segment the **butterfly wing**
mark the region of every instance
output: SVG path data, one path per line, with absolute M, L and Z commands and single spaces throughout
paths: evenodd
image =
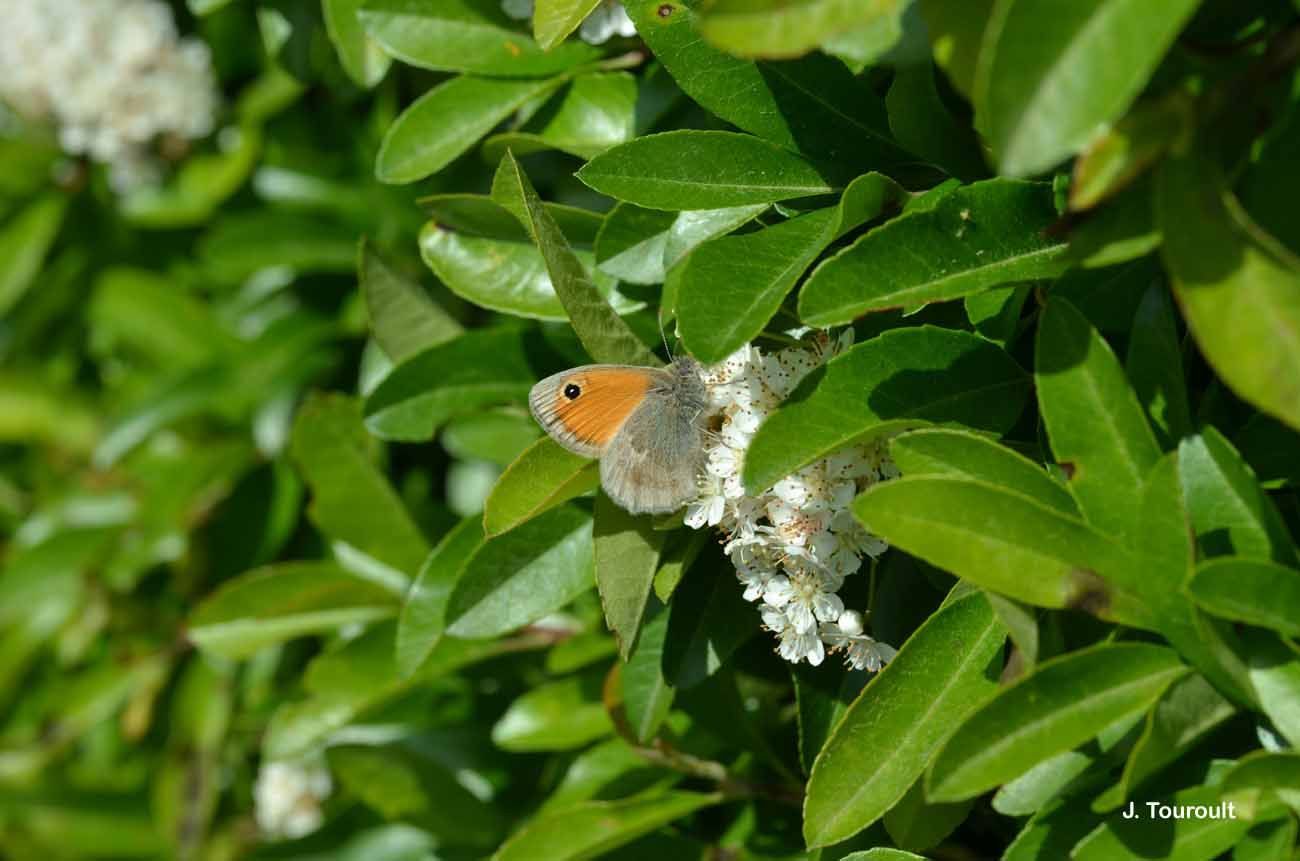
M 651 391 L 610 442 L 601 458 L 601 479 L 603 488 L 613 501 L 631 513 L 668 513 L 678 509 L 698 493 L 698 477 L 703 465 L 703 420 L 699 408 L 682 404 L 672 392 Z
M 588 365 L 555 374 L 537 383 L 530 392 L 529 403 L 532 415 L 553 439 L 568 450 L 586 457 L 600 457 L 634 412 L 645 400 L 652 386 L 664 372 L 653 368 L 619 365 Z

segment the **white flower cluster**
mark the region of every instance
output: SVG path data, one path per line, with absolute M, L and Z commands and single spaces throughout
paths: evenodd
M 584 20 L 579 27 L 578 34 L 583 41 L 593 45 L 602 44 L 617 35 L 626 38 L 636 35 L 636 27 L 618 0 L 603 0 Z M 533 12 L 533 0 L 502 0 L 501 7 L 508 16 L 517 20 L 531 19 Z
M 330 773 L 322 761 L 305 760 L 301 761 L 276 761 L 264 763 L 259 770 L 254 789 L 255 817 L 262 834 L 273 839 L 297 839 L 318 830 L 323 821 L 321 802 L 331 794 L 333 786 Z
M 876 557 L 888 548 L 885 542 L 865 530 L 853 517 L 848 506 L 859 492 L 876 482 L 899 474 L 880 443 L 848 446 L 785 478 L 755 497 L 746 493 L 741 480 L 743 460 L 758 427 L 808 373 L 851 344 L 851 329 L 834 342 L 826 333 L 815 333 L 809 348 L 795 347 L 765 356 L 757 347 L 745 346 L 720 364 L 705 370 L 704 377 L 713 405 L 721 415 L 721 427 L 708 443 L 708 460 L 700 496 L 688 506 L 685 522 L 693 528 L 717 527 L 727 535 L 725 550 L 735 567 L 747 601 L 759 601 L 763 625 L 779 638 L 778 653 L 788 661 L 821 664 L 827 651 L 842 652 L 851 668 L 877 671 L 894 656 L 895 650 L 865 634 L 862 613 L 847 609 L 838 593 L 846 578 L 859 570 L 863 555 Z
M 179 39 L 170 7 L 160 0 L 0 0 L 0 99 L 22 116 L 56 125 L 60 146 L 71 155 L 83 155 L 110 166 L 110 181 L 119 192 L 157 179 L 159 165 L 152 152 L 158 138 L 193 139 L 210 134 L 219 102 L 207 44 L 195 39 Z

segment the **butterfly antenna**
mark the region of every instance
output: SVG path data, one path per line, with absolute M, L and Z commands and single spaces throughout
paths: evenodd
M 659 317 L 658 320 L 661 337 L 661 339 L 665 347 L 667 357 L 670 363 L 674 360 L 672 348 L 667 340 L 662 317 Z

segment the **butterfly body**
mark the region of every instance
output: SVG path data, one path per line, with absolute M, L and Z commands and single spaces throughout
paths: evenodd
M 704 455 L 703 437 L 708 416 L 708 397 L 695 360 L 683 356 L 665 368 L 618 365 L 588 365 L 555 374 L 535 384 L 528 399 L 533 416 L 555 441 L 572 452 L 599 459 L 602 487 L 612 500 L 633 514 L 673 512 L 695 496 Z

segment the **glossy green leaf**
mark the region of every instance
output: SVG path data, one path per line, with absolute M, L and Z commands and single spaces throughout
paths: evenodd
M 532 417 L 513 410 L 475 412 L 455 418 L 448 423 L 440 437 L 443 448 L 453 457 L 460 460 L 483 460 L 504 468 L 514 461 L 522 452 L 544 434 Z
M 1180 30 L 1198 6 L 1197 0 L 1086 0 L 1062 7 L 1047 0 L 999 0 L 991 14 L 981 50 L 974 92 L 975 106 L 1003 173 L 1021 176 L 1043 172 L 1081 149 L 1099 126 L 1120 118 L 1140 92 Z
M 429 213 L 436 224 L 464 234 L 488 238 L 525 242 L 531 238 L 528 230 L 511 211 L 488 195 L 453 193 L 445 193 L 421 198 L 419 202 Z M 543 207 L 554 219 L 572 245 L 591 247 L 603 220 L 600 214 L 589 209 L 544 201 Z
M 837 61 L 814 53 L 789 62 L 754 62 L 717 49 L 700 34 L 698 9 L 677 0 L 666 4 L 655 0 L 629 0 L 624 6 L 637 27 L 638 33 L 684 93 L 708 111 L 737 127 L 793 151 L 845 166 L 853 175 L 906 160 L 907 156 L 889 139 L 883 106 L 876 95 Z
M 1177 331 L 1175 310 L 1163 285 L 1153 285 L 1146 292 L 1135 316 L 1125 364 L 1135 392 L 1163 446 L 1169 446 L 1192 432 L 1192 422 L 1182 359 L 1182 345 Z
M 327 31 L 338 55 L 340 63 L 353 81 L 364 87 L 372 87 L 384 77 L 390 65 L 390 59 L 373 39 L 367 35 L 357 15 L 367 0 L 322 0 L 322 12 Z
M 1253 629 L 1246 629 L 1240 632 L 1240 646 L 1247 664 L 1250 683 L 1257 697 L 1260 708 L 1270 720 L 1278 733 L 1294 747 L 1300 745 L 1300 652 L 1272 632 Z
M 1225 383 L 1242 399 L 1296 428 L 1300 428 L 1300 288 L 1300 261 L 1251 222 L 1226 186 L 1220 168 L 1203 155 L 1194 152 L 1167 159 L 1157 174 L 1155 212 L 1163 238 L 1162 255 L 1187 326 L 1206 360 Z
M 1028 377 L 1009 356 L 990 342 L 965 332 L 923 326 L 892 330 L 836 356 L 802 383 L 781 408 L 764 422 L 746 454 L 744 480 L 751 491 L 769 487 L 781 478 L 847 444 L 875 434 L 927 423 L 952 423 L 975 429 L 1000 433 L 1010 428 L 1020 413 L 1028 390 Z
M 540 150 L 556 149 L 584 159 L 590 158 L 611 147 L 625 142 L 634 136 L 637 95 L 636 78 L 625 72 L 595 72 L 576 76 L 557 98 L 558 106 L 539 111 L 540 123 L 528 122 L 519 129 L 504 132 L 489 138 L 484 147 L 485 158 L 496 161 L 508 147 L 517 156 Z
M 900 143 L 953 176 L 966 180 L 976 180 L 989 175 L 976 133 L 951 114 L 937 88 L 934 67 L 928 63 L 915 63 L 898 66 L 886 100 L 891 130 Z
M 461 784 L 452 771 L 432 757 L 406 746 L 392 745 L 341 745 L 328 749 L 328 766 L 342 787 L 386 818 L 414 823 L 441 837 L 444 842 L 451 845 L 489 847 L 499 841 L 502 822 L 500 815 L 490 803 L 479 799 Z
M 672 276 L 677 280 L 676 307 L 680 335 L 687 350 L 704 364 L 720 361 L 761 333 L 802 274 L 831 242 L 857 226 L 878 216 L 886 208 L 899 205 L 906 192 L 882 174 L 871 173 L 854 180 L 845 190 L 837 206 L 816 210 L 753 233 L 726 236 L 706 242 L 689 255 Z
M 760 57 L 794 57 L 806 53 L 834 35 L 859 26 L 868 25 L 878 18 L 897 15 L 905 0 L 889 0 L 873 3 L 857 3 L 850 0 L 803 0 L 793 3 L 782 3 L 771 0 L 720 0 L 706 8 L 701 17 L 700 29 L 708 39 L 729 53 L 741 56 Z
M 1006 633 L 982 595 L 972 594 L 953 602 L 925 622 L 902 647 L 896 656 L 866 687 L 838 723 L 813 766 L 808 785 L 803 834 L 810 848 L 841 841 L 871 824 L 893 806 L 923 772 L 944 736 L 960 725 L 965 717 L 995 691 L 999 657 Z
M 492 729 L 492 740 L 501 749 L 514 752 L 558 751 L 577 748 L 613 732 L 613 726 L 601 702 L 599 676 L 589 675 L 583 677 L 572 676 L 535 687 L 513 701 Z
M 688 210 L 677 213 L 664 242 L 663 265 L 666 270 L 671 270 L 701 243 L 730 232 L 746 224 L 767 210 L 767 204 L 752 204 L 744 206 L 707 210 Z M 665 304 L 674 308 L 674 303 L 667 300 L 669 286 L 665 285 Z
M 878 847 L 865 851 L 851 853 L 842 857 L 841 861 L 925 861 L 924 857 L 904 850 L 887 847 Z
M 376 158 L 375 174 L 382 182 L 398 184 L 413 182 L 436 172 L 470 149 L 485 135 L 524 104 L 558 85 L 556 80 L 502 80 L 464 76 L 452 79 L 437 86 L 407 107 L 388 129 Z
M 1172 651 L 1145 643 L 1105 644 L 1074 652 L 1041 664 L 1035 672 L 995 696 L 947 739 L 927 775 L 928 798 L 954 801 L 971 797 L 1013 778 L 1053 755 L 1076 747 L 1112 723 L 1151 706 L 1170 684 L 1188 671 Z
M 743 600 L 731 566 L 720 561 L 720 554 L 713 552 L 697 561 L 674 593 L 669 609 L 668 630 L 664 646 L 663 669 L 667 681 L 680 691 L 696 685 L 718 672 L 737 649 L 758 631 L 753 607 Z
M 1187 587 L 1195 601 L 1208 612 L 1221 617 L 1273 629 L 1286 636 L 1300 636 L 1300 571 L 1265 560 L 1239 557 L 1220 557 L 1202 561 Z
M 593 585 L 591 516 L 573 506 L 555 508 L 501 535 L 488 539 L 469 559 L 445 604 L 446 633 L 463 638 L 488 638 L 512 631 L 564 606 Z
M 1036 342 L 1035 379 L 1041 411 L 1057 462 L 1068 465 L 1070 488 L 1088 522 L 1106 534 L 1120 536 L 1133 535 L 1139 500 L 1130 489 L 1140 486 L 1160 455 L 1154 436 L 1120 364 L 1102 337 L 1072 305 L 1058 298 L 1048 304 L 1040 320 Z
M 1068 490 L 1041 466 L 986 437 L 966 431 L 937 428 L 921 428 L 895 437 L 890 443 L 890 453 L 904 475 L 949 475 L 982 481 L 1012 490 L 1065 514 L 1078 516 L 1078 508 Z
M 952 2 L 948 0 L 916 0 L 931 43 L 934 60 L 944 71 L 955 89 L 969 99 L 975 91 L 976 68 L 985 30 L 992 13 L 996 0 L 970 0 L 966 2 Z
M 601 0 L 536 0 L 533 11 L 533 32 L 539 46 L 544 50 L 550 50 L 561 42 L 576 29 Z
M 437 304 L 421 286 L 393 269 L 374 249 L 368 241 L 363 240 L 360 250 L 359 280 L 366 303 L 373 335 L 388 357 L 398 363 L 425 349 L 435 346 L 459 335 L 463 330 L 459 323 Z
M 638 638 L 620 673 L 624 706 L 629 726 L 637 741 L 643 744 L 650 742 L 657 734 L 673 703 L 675 690 L 665 677 L 663 671 L 663 656 L 668 627 L 669 613 L 657 602 L 651 609 Z
M 567 451 L 548 438 L 542 438 L 525 450 L 502 474 L 487 499 L 484 511 L 484 531 L 489 536 L 499 535 L 557 505 L 595 489 L 599 483 L 597 462 Z
M 1182 440 L 1179 447 L 1179 467 L 1191 521 L 1198 539 L 1207 554 L 1212 556 L 1232 554 L 1287 564 L 1295 562 L 1295 549 L 1273 503 L 1259 486 L 1250 468 L 1226 439 L 1214 427 L 1204 427 L 1200 434 Z
M 1221 789 L 1225 796 L 1251 790 L 1273 792 L 1293 807 L 1300 802 L 1300 753 L 1293 751 L 1256 751 L 1242 758 L 1222 777 Z
M 409 677 L 427 660 L 446 630 L 446 613 L 448 602 L 471 557 L 482 546 L 484 536 L 480 520 L 471 517 L 465 519 L 444 536 L 425 561 L 406 595 L 402 606 L 395 638 L 395 659 L 402 674 Z
M 415 576 L 429 550 L 429 545 L 395 492 L 370 458 L 370 440 L 361 421 L 359 404 L 340 395 L 320 395 L 309 399 L 299 410 L 294 423 L 291 452 L 313 495 L 309 513 L 316 525 L 330 538 L 345 543 L 406 577 Z
M 1112 127 L 1093 139 L 1075 163 L 1070 190 L 1069 205 L 1072 211 L 1086 210 L 1115 195 L 1162 156 L 1189 124 L 1190 113 L 1187 95 L 1181 91 L 1175 91 L 1171 96 L 1135 106 L 1133 110 Z
M 1108 618 L 1143 621 L 1143 608 L 1115 575 L 1133 564 L 1121 549 L 1081 521 L 1013 491 L 979 481 L 951 476 L 917 476 L 882 482 L 867 490 L 854 504 L 854 512 L 867 528 L 892 544 L 976 584 L 1036 606 L 1081 608 Z
M 682 214 L 646 209 L 631 204 L 619 203 L 605 217 L 596 241 L 595 252 L 597 265 L 600 270 L 623 280 L 638 284 L 660 284 L 665 278 L 664 250 L 669 231 Z
M 598 493 L 594 512 L 593 533 L 595 576 L 607 625 L 618 640 L 620 654 L 626 662 L 633 649 L 659 560 L 666 533 L 655 530 L 651 519 L 633 516 L 613 502 L 603 493 Z
M 445 229 L 431 221 L 420 233 L 420 250 L 425 261 L 442 282 L 453 292 L 480 307 L 521 317 L 557 321 L 567 319 L 565 308 L 556 293 L 542 253 L 528 240 L 516 241 L 479 237 Z M 591 252 L 573 251 L 574 255 L 599 295 L 607 299 L 618 313 L 626 313 L 640 307 L 641 303 L 631 302 L 615 289 L 615 280 L 592 266 Z
M 69 200 L 61 194 L 48 194 L 37 199 L 0 226 L 0 316 L 5 315 L 33 284 L 44 260 L 59 231 Z
M 886 830 L 894 843 L 911 850 L 922 852 L 940 844 L 967 818 L 974 804 L 973 800 L 953 803 L 930 803 L 925 800 L 923 777 L 919 777 L 901 799 L 885 813 L 882 820 Z
M 1120 781 L 1093 801 L 1093 809 L 1102 812 L 1110 811 L 1125 803 L 1146 780 L 1184 755 L 1235 714 L 1237 709 L 1226 700 L 1199 674 L 1191 674 L 1171 684 L 1145 718 L 1143 731 L 1126 760 Z
M 567 861 L 596 857 L 625 845 L 638 837 L 718 802 L 719 796 L 685 792 L 670 792 L 614 801 L 588 802 L 530 820 L 493 855 L 493 861 L 532 861 L 540 858 Z
M 909 213 L 875 228 L 817 267 L 802 288 L 799 299 L 799 316 L 810 325 L 825 326 L 846 323 L 868 311 L 920 305 L 969 295 L 1006 283 L 1052 277 L 1065 270 L 1064 245 L 1042 233 L 1056 218 L 1049 187 L 1042 184 L 996 179 L 959 188 L 928 209 Z
M 512 155 L 507 154 L 502 160 L 493 183 L 493 198 L 514 213 L 529 231 L 542 255 L 553 287 L 585 349 L 596 362 L 658 366 L 663 363 L 637 337 L 597 290 L 589 274 L 572 250 L 552 216 L 546 211 L 529 179 Z
M 551 75 L 593 60 L 599 56 L 599 50 L 579 41 L 571 41 L 547 51 L 517 29 L 517 24 L 505 15 L 499 4 L 485 0 L 440 0 L 436 4 L 419 0 L 366 0 L 359 16 L 366 30 L 389 54 L 405 63 L 434 70 L 507 77 L 537 77 Z
M 766 203 L 826 193 L 836 189 L 835 181 L 824 176 L 822 170 L 800 157 L 760 138 L 730 132 L 682 130 L 641 137 L 608 150 L 589 161 L 576 175 L 588 186 L 608 196 L 646 208 L 675 211 L 709 209 Z
M 347 573 L 331 562 L 296 562 L 278 564 L 249 572 L 223 584 L 194 610 L 187 624 L 188 638 L 202 651 L 234 659 L 246 658 L 267 646 L 309 634 L 324 633 L 350 624 L 363 624 L 395 615 L 399 600 L 390 590 Z
M 490 404 L 524 401 L 533 383 L 543 375 L 544 367 L 533 367 L 533 361 L 546 361 L 548 352 L 538 340 L 516 330 L 475 330 L 416 354 L 395 368 L 365 400 L 366 428 L 383 438 L 416 441 L 428 440 L 452 414 Z

